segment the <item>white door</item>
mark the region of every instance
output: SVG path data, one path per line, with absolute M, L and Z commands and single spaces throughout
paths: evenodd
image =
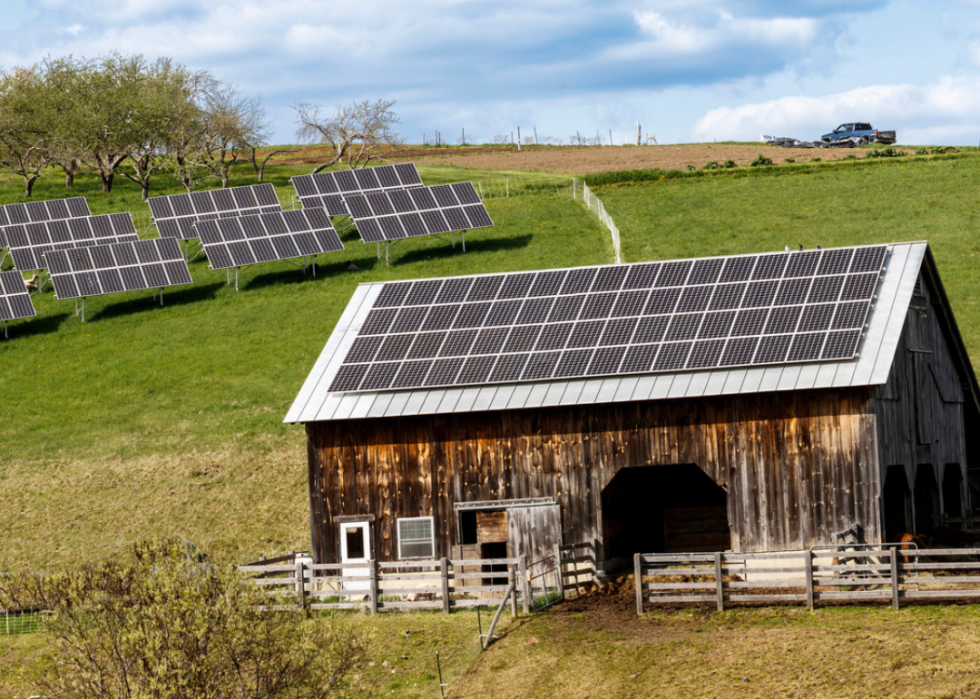
M 366 522 L 340 523 L 341 563 L 365 563 L 371 560 L 370 533 L 370 523 Z M 366 567 L 343 567 L 342 576 L 350 576 L 365 577 L 370 573 Z M 345 581 L 342 589 L 351 590 L 369 590 L 369 581 Z

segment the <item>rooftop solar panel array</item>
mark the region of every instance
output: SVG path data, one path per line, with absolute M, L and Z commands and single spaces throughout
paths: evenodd
M 161 238 L 172 238 L 180 240 L 190 240 L 200 237 L 194 226 L 198 221 L 275 212 L 282 209 L 273 185 L 266 183 L 257 185 L 202 191 L 149 198 L 147 201 Z
M 343 250 L 343 244 L 325 212 L 318 209 L 302 209 L 235 218 L 202 221 L 197 225 L 201 241 L 212 269 L 223 269 Z
M 130 213 L 126 212 L 95 216 L 12 225 L 4 229 L 6 239 L 15 268 L 19 271 L 39 270 L 48 267 L 43 254 L 52 251 L 101 245 L 139 239 Z
M 373 391 L 698 370 L 830 360 L 840 361 L 854 358 L 887 252 L 886 246 L 873 246 L 467 277 L 384 284 L 331 384 L 330 391 Z
M 344 199 L 363 242 L 369 243 L 389 241 L 420 236 L 489 227 L 494 225 L 471 182 L 465 182 L 404 190 L 398 190 L 351 196 Z
M 291 181 L 304 208 L 324 208 L 330 216 L 340 216 L 349 214 L 344 197 L 356 194 L 389 190 L 422 187 L 423 183 L 413 162 L 400 164 L 350 170 L 333 171 L 292 177 Z
M 78 298 L 128 291 L 159 288 L 193 283 L 178 242 L 172 239 L 154 239 L 47 252 L 45 256 L 56 294 L 59 299 Z
M 15 319 L 34 317 L 36 313 L 28 291 L 21 273 L 16 271 L 0 272 L 0 323 Z

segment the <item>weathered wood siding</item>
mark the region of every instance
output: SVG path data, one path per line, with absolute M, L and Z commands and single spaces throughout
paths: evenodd
M 938 313 L 940 300 L 927 275 L 922 274 L 908 312 L 906 321 L 887 383 L 875 389 L 873 409 L 877 415 L 878 440 L 881 446 L 882 480 L 889 466 L 903 466 L 909 484 L 915 484 L 918 469 L 930 467 L 941 492 L 946 469 L 953 468 L 961 470 L 963 487 L 961 501 L 966 502 L 967 435 L 965 417 L 964 377 L 960 375 Z
M 336 561 L 334 525 L 331 516 L 375 513 L 375 546 L 381 561 L 397 557 L 396 517 L 433 515 L 437 534 L 437 555 L 447 555 L 456 542 L 453 502 L 551 496 L 562 506 L 563 542 L 602 541 L 600 492 L 621 468 L 694 463 L 728 491 L 728 509 L 734 550 L 753 551 L 796 549 L 833 541 L 837 533 L 859 526 L 866 541 L 878 541 L 880 479 L 874 415 L 869 414 L 870 394 L 867 389 L 821 391 L 514 411 L 314 423 L 308 424 L 313 548 L 318 561 Z

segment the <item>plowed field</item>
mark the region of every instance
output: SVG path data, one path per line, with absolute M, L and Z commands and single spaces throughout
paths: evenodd
M 747 166 L 761 153 L 778 165 L 790 157 L 800 164 L 818 158 L 825 162 L 840 160 L 851 153 L 861 159 L 869 152 L 864 149 L 788 149 L 760 144 L 696 144 L 630 147 L 537 147 L 525 148 L 519 153 L 513 145 L 465 148 L 439 149 L 406 148 L 390 155 L 390 159 L 408 159 L 483 170 L 540 171 L 574 175 L 626 170 L 659 168 L 684 170 L 689 166 L 700 168 L 710 161 L 721 163 L 730 159 L 740 166 Z M 323 161 L 310 149 L 297 156 L 281 161 L 293 164 L 312 164 Z

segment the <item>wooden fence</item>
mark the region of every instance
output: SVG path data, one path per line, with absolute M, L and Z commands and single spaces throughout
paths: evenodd
M 516 614 L 519 601 L 528 610 L 532 597 L 526 557 L 499 559 L 441 559 L 413 561 L 331 564 L 312 564 L 299 560 L 292 564 L 254 564 L 237 567 L 283 601 L 292 598 L 287 606 L 324 610 L 357 609 L 368 611 L 439 609 L 446 613 L 459 608 L 499 605 L 510 583 L 514 581 L 517 594 L 511 598 L 512 613 Z
M 579 594 L 596 584 L 595 546 L 589 542 L 555 548 L 553 552 L 533 562 L 527 556 L 493 559 L 437 559 L 412 561 L 333 564 L 312 564 L 307 560 L 291 555 L 236 567 L 278 598 L 278 607 L 305 607 L 317 610 L 358 609 L 372 612 L 399 610 L 439 609 L 446 613 L 461 608 L 499 606 L 511 581 L 516 585 L 510 601 L 512 614 L 516 614 L 519 604 L 525 613 L 545 607 L 572 594 Z
M 901 550 L 890 548 L 874 550 L 837 550 L 819 549 L 801 552 L 768 553 L 636 554 L 634 560 L 637 614 L 642 614 L 648 604 L 712 604 L 722 611 L 726 606 L 744 603 L 805 603 L 811 611 L 819 603 L 860 602 L 885 602 L 897 609 L 903 601 L 930 599 L 937 602 L 980 598 L 980 549 L 941 549 Z

